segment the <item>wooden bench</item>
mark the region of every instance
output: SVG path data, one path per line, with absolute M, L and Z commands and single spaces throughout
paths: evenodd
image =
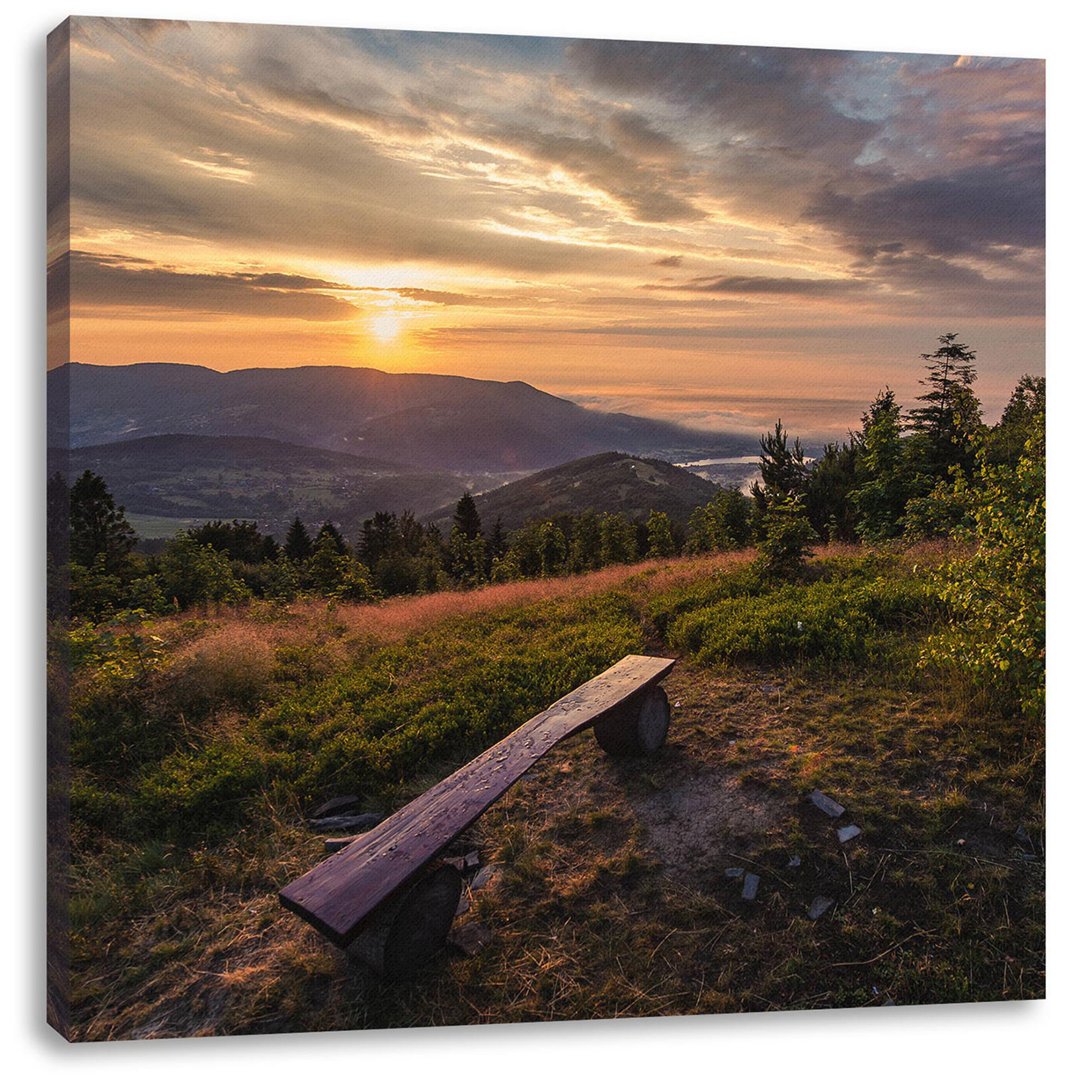
M 438 859 L 439 854 L 557 743 L 591 725 L 602 749 L 617 756 L 656 752 L 664 742 L 671 714 L 666 696 L 658 683 L 673 667 L 675 660 L 641 656 L 628 656 L 562 698 L 482 754 L 280 891 L 281 905 L 304 918 L 332 942 L 384 975 L 402 978 L 433 957 L 444 943 L 460 899 L 461 876 L 454 867 Z

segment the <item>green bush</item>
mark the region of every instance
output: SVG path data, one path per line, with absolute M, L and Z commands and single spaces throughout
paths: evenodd
M 815 662 L 857 661 L 866 657 L 876 636 L 910 622 L 923 622 L 932 613 L 933 599 L 924 580 L 878 578 L 870 581 L 842 578 L 835 580 L 821 580 L 808 585 L 786 583 L 755 595 L 728 597 L 678 615 L 669 626 L 668 641 L 704 662 L 797 660 Z
M 771 506 L 766 514 L 764 524 L 765 534 L 759 546 L 759 553 L 756 563 L 759 572 L 769 577 L 793 578 L 802 570 L 817 536 L 806 515 L 804 508 L 794 499 Z
M 201 545 L 189 535 L 181 534 L 168 545 L 159 558 L 158 567 L 159 586 L 164 596 L 181 608 L 202 602 L 233 603 L 250 597 L 250 591 L 234 573 L 227 555 L 208 546 Z
M 1041 433 L 1032 438 L 1017 465 L 984 465 L 972 490 L 971 503 L 974 526 L 957 537 L 975 543 L 974 554 L 954 558 L 945 564 L 935 579 L 951 614 L 950 626 L 930 639 L 924 652 L 924 661 L 963 672 L 1005 712 L 1016 711 L 1031 720 L 1041 719 L 1045 709 L 1045 447 Z

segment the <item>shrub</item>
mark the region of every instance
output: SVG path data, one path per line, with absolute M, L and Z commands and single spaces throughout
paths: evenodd
M 952 617 L 948 629 L 928 640 L 923 661 L 957 669 L 967 674 L 1002 710 L 1015 711 L 1032 720 L 1042 717 L 1045 707 L 1045 448 L 1042 434 L 1033 437 L 1016 467 L 983 465 L 971 497 L 974 527 L 957 537 L 975 542 L 974 554 L 952 559 L 935 575 L 942 599 L 949 605 Z
M 829 663 L 862 660 L 867 656 L 878 633 L 928 618 L 934 603 L 926 582 L 920 579 L 875 579 L 868 581 L 853 579 L 821 580 L 808 585 L 785 583 L 756 595 L 730 596 L 678 615 L 669 626 L 668 641 L 693 653 L 698 660 L 711 663 L 739 660 L 759 661 L 798 660 Z
M 182 608 L 201 602 L 232 603 L 251 596 L 249 590 L 234 574 L 227 555 L 200 544 L 192 536 L 180 535 L 167 546 L 159 560 L 159 583 L 164 596 Z
M 765 535 L 759 546 L 758 569 L 766 576 L 792 578 L 799 573 L 811 551 L 811 546 L 817 538 L 815 531 L 806 516 L 804 508 L 794 499 L 770 507 L 765 518 Z
M 205 716 L 215 709 L 225 706 L 249 710 L 266 695 L 274 671 L 275 661 L 274 651 L 266 636 L 253 627 L 235 626 L 200 639 L 194 646 L 182 650 L 164 678 L 163 692 L 171 706 L 193 718 Z

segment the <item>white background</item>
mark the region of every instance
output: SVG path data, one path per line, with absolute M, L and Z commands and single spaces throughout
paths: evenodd
M 326 0 L 293 5 L 274 0 L 141 0 L 73 10 L 48 2 L 15 4 L 4 13 L 2 66 L 8 125 L 6 171 L 9 240 L 4 263 L 10 333 L 3 356 L 5 488 L 17 497 L 4 499 L 4 580 L 10 604 L 3 626 L 2 734 L 5 880 L 0 882 L 3 971 L 0 975 L 0 1055 L 10 1076 L 43 1076 L 270 1077 L 289 1075 L 398 1079 L 439 1071 L 458 1077 L 507 1073 L 515 1077 L 658 1076 L 686 1068 L 706 1077 L 764 1078 L 979 1078 L 1075 1075 L 1080 973 L 1075 925 L 1080 918 L 1076 797 L 1078 711 L 1073 702 L 1076 574 L 1070 536 L 1080 523 L 1070 465 L 1075 458 L 1076 366 L 1075 298 L 1077 93 L 1072 5 L 1046 0 L 1018 4 L 984 0 L 906 0 L 892 6 L 865 0 L 728 4 L 672 2 L 640 8 L 581 0 L 544 0 L 536 4 L 407 0 L 388 8 Z M 1048 999 L 1044 1002 L 425 1030 L 69 1046 L 44 1025 L 44 316 L 45 36 L 71 14 L 261 22 L 1036 57 L 1047 58 L 1050 128 L 1048 362 L 1050 381 L 1050 618 Z

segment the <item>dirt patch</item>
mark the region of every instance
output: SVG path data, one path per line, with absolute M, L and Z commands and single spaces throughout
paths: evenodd
M 671 876 L 694 878 L 712 874 L 731 864 L 733 858 L 753 851 L 767 833 L 779 827 L 788 816 L 788 808 L 781 798 L 753 784 L 746 783 L 727 770 L 710 770 L 689 775 L 676 784 L 648 794 L 633 796 L 631 805 L 646 834 L 645 842 Z

